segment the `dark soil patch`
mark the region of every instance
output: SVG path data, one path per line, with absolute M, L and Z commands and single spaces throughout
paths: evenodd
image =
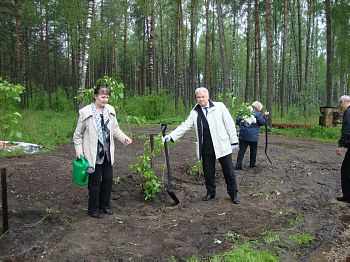
M 123 261 L 136 260 L 163 261 L 172 258 L 189 258 L 194 255 L 200 258 L 207 258 L 230 248 L 234 241 L 224 237 L 231 231 L 247 239 L 254 239 L 263 244 L 261 248 L 269 248 L 277 252 L 282 261 L 298 260 L 321 261 L 344 259 L 349 252 L 335 252 L 339 246 L 349 242 L 349 205 L 334 200 L 340 193 L 340 168 L 342 157 L 335 155 L 335 144 L 325 143 L 275 136 L 270 136 L 269 155 L 274 164 L 270 165 L 264 154 L 264 135 L 259 144 L 258 167 L 236 172 L 241 205 L 233 205 L 229 200 L 219 163 L 217 167 L 217 197 L 211 201 L 202 202 L 201 197 L 205 194 L 204 177 L 192 177 L 187 174 L 188 169 L 195 163 L 194 132 L 187 133 L 180 142 L 170 149 L 170 155 L 174 178 L 173 182 L 174 192 L 180 200 L 180 205 L 173 205 L 173 201 L 164 189 L 152 203 L 145 201 L 140 190 L 139 177 L 130 170 L 129 165 L 135 163 L 137 155 L 142 154 L 144 143 L 150 133 L 159 133 L 159 127 L 134 129 L 134 144 L 126 147 L 118 145 L 116 149 L 116 160 L 114 176 L 122 178 L 122 183 L 113 187 L 112 202 L 115 213 L 99 220 L 87 217 L 87 188 L 78 187 L 71 183 L 72 160 L 75 155 L 73 145 L 64 145 L 49 153 L 29 155 L 13 158 L 0 158 L 0 167 L 7 167 L 10 232 L 0 238 L 0 261 L 40 260 L 51 261 L 105 261 L 118 260 Z M 316 238 L 310 245 L 301 245 L 287 239 L 289 235 L 306 232 Z M 163 154 L 153 161 L 158 176 L 166 182 L 166 174 Z M 265 232 L 273 232 L 280 235 L 280 239 L 272 243 L 266 243 L 261 234 Z M 245 158 L 245 163 L 249 163 L 249 153 Z M 237 151 L 232 155 L 235 163 Z

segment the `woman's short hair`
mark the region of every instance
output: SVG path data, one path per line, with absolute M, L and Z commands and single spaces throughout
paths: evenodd
M 202 93 L 207 93 L 209 96 L 209 92 L 207 88 L 203 87 L 198 87 L 197 89 L 196 87 L 195 94 Z
M 339 102 L 350 102 L 350 96 L 346 95 L 344 95 L 339 98 Z
M 256 108 L 256 110 L 261 111 L 263 107 L 262 103 L 258 101 L 256 101 L 252 103 L 252 107 Z
M 94 95 L 99 95 L 103 94 L 104 95 L 110 95 L 111 92 L 110 89 L 109 89 L 107 84 L 97 84 L 95 88 L 94 89 Z

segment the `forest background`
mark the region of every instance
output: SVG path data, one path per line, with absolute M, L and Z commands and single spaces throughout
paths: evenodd
M 165 112 L 171 112 L 175 116 L 184 115 L 187 110 L 193 106 L 195 87 L 204 86 L 208 88 L 212 99 L 225 100 L 222 94 L 228 94 L 245 102 L 260 100 L 271 114 L 270 121 L 274 118 L 294 114 L 296 118 L 303 116 L 305 121 L 322 106 L 335 106 L 340 95 L 349 94 L 350 60 L 350 6 L 347 0 L 326 1 L 296 0 L 235 1 L 215 0 L 155 0 L 151 1 L 137 0 L 87 0 L 37 0 L 33 1 L 3 0 L 0 4 L 0 76 L 10 82 L 25 86 L 20 105 L 22 109 L 69 111 L 78 108 L 77 96 L 79 88 L 92 88 L 102 76 L 109 76 L 124 84 L 124 106 L 128 115 L 144 116 L 148 119 L 155 119 Z

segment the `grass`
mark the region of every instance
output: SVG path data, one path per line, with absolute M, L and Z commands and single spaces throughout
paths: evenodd
M 270 252 L 266 250 L 254 250 L 249 243 L 245 243 L 240 245 L 239 245 L 230 250 L 214 256 L 210 261 L 213 262 L 229 261 L 242 262 L 248 262 L 246 261 L 255 262 L 270 262 L 279 261 L 278 257 L 274 255 Z
M 303 233 L 300 233 L 292 235 L 289 236 L 289 240 L 290 240 L 300 245 L 310 245 L 311 243 L 315 238 L 315 237 L 310 234 L 306 232 L 301 232 Z

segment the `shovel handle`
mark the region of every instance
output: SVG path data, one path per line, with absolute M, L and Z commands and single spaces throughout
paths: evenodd
M 161 130 L 163 137 L 166 135 L 167 124 L 161 124 Z

